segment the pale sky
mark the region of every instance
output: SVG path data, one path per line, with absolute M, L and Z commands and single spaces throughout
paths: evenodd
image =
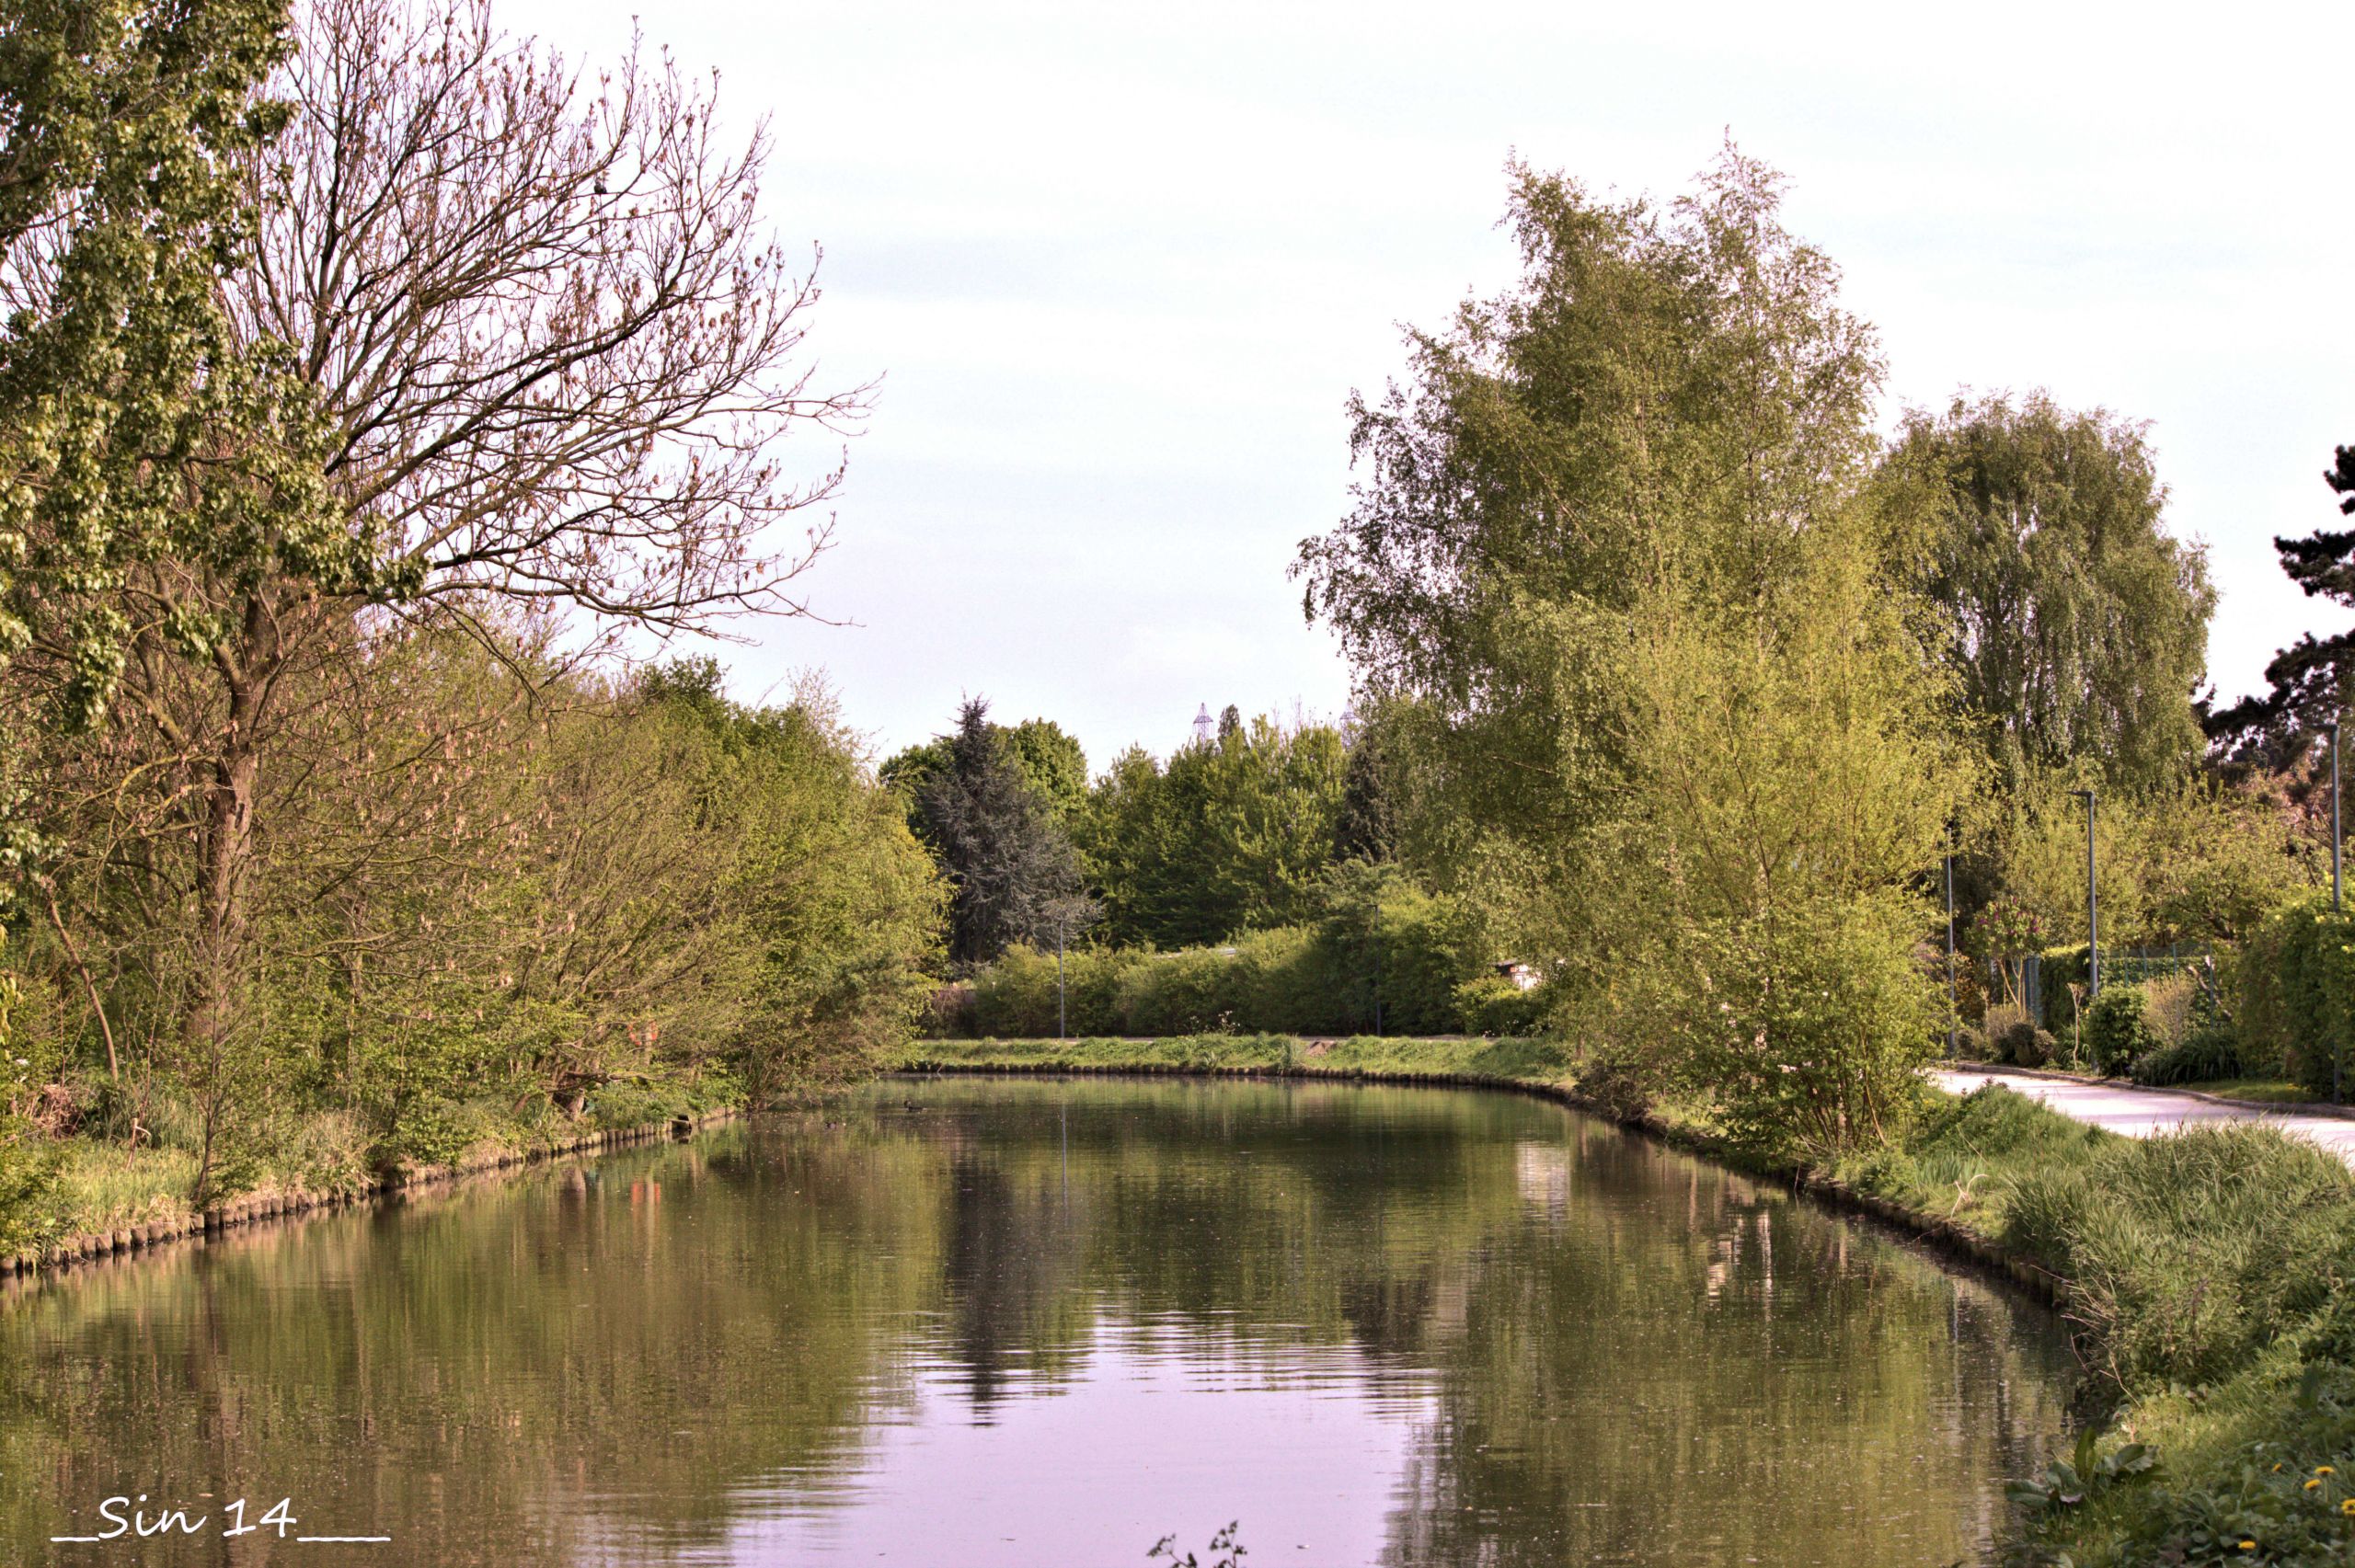
M 1327 635 L 1304 626 L 1287 563 L 1347 508 L 1346 395 L 1401 369 L 1398 323 L 1440 324 L 1466 291 L 1495 292 L 1514 271 L 1501 215 L 1508 153 L 1621 194 L 1676 195 L 1715 155 L 1724 132 L 1790 177 L 1786 222 L 1843 265 L 1846 304 L 1878 325 L 1890 370 L 1887 415 L 1971 389 L 2032 389 L 2150 422 L 2177 534 L 2206 540 L 2223 601 L 2211 635 L 2211 674 L 2226 698 L 2256 686 L 2270 652 L 2298 631 L 2349 623 L 2280 578 L 2269 541 L 2337 521 L 2320 475 L 2336 443 L 2355 443 L 2355 6 L 2008 6 L 1021 5 L 499 0 L 501 22 L 592 59 L 617 50 L 632 17 L 689 67 L 718 67 L 725 112 L 775 123 L 768 213 L 783 235 L 825 246 L 815 338 L 825 381 L 884 380 L 838 505 L 840 543 L 807 580 L 815 608 L 851 625 L 774 623 L 723 656 L 748 699 L 817 667 L 884 752 L 946 727 L 962 693 L 986 694 L 1003 721 L 1047 715 L 1079 736 L 1097 767 L 1132 739 L 1166 753 L 1200 704 L 1333 716 L 1348 703 L 1348 672 Z

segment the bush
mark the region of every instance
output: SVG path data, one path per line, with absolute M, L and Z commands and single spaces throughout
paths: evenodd
M 2179 1043 L 2163 1047 L 2133 1062 L 2131 1074 L 2138 1083 L 2155 1086 L 2218 1081 L 2242 1076 L 2244 1071 L 2238 1041 L 2229 1025 L 2219 1023 L 2198 1025 Z
M 1992 1046 L 2000 1041 L 2017 1024 L 2029 1021 L 2025 1011 L 2014 1003 L 1994 1002 L 1988 1005 L 1983 1015 L 1982 1026 L 1984 1036 Z
M 1072 949 L 1065 961 L 1070 1036 L 1162 1036 L 1251 1031 L 1342 1036 L 1375 1032 L 1414 1035 L 1453 1034 L 1464 1027 L 1458 990 L 1481 967 L 1471 922 L 1460 904 L 1388 877 L 1336 893 L 1334 912 L 1322 921 L 1244 933 L 1229 944 L 1158 953 L 1100 949 Z M 972 979 L 970 1029 L 994 1038 L 1048 1038 L 1056 1033 L 1054 955 L 1018 945 Z
M 1992 1048 L 1984 1034 L 1976 1026 L 1967 1024 L 1959 1024 L 1954 1027 L 1952 1049 L 1956 1059 L 1967 1061 L 1987 1061 L 1994 1059 Z
M 2104 1075 L 2120 1075 L 2137 1059 L 2161 1050 L 2166 1043 L 2149 1024 L 2143 990 L 2138 986 L 2120 986 L 2105 989 L 2085 1013 L 2084 1040 L 2094 1069 Z
M 1545 988 L 1523 989 L 1505 975 L 1486 975 L 1463 982 L 1455 990 L 1456 1010 L 1465 1032 L 1486 1036 L 1522 1036 L 1538 1035 L 1545 1024 L 1549 1001 Z
M 979 1036 L 1050 1037 L 1057 1033 L 1057 966 L 1054 953 L 1017 944 L 971 982 L 971 1031 Z M 1097 948 L 1072 948 L 1065 952 L 1063 963 L 1064 1002 L 1071 1036 L 1122 1034 L 1122 982 L 1145 956 Z
M 2237 997 L 2243 1059 L 2280 1062 L 2285 1071 L 2313 1093 L 2330 1092 L 2335 1075 L 2355 1067 L 2355 912 L 2335 912 L 2318 901 L 2305 901 L 2280 911 L 2257 929 L 2229 968 Z
M 8 1253 L 52 1240 L 58 1182 L 56 1148 L 21 1118 L 0 1115 L 0 1255 Z
M 1240 1025 L 1240 974 L 1230 954 L 1215 948 L 1195 948 L 1149 955 L 1121 976 L 1116 1004 L 1126 1033 L 1142 1036 L 1189 1035 L 1235 1032 Z

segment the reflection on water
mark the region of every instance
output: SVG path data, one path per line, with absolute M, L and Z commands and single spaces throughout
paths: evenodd
M 2000 1489 L 2061 1426 L 2066 1352 L 2043 1316 L 1870 1231 L 1574 1114 L 1515 1096 L 1330 1084 L 946 1080 L 880 1083 L 821 1111 L 167 1254 L 121 1261 L 0 1295 L 0 1558 L 10 1562 L 796 1563 L 1133 1564 L 1165 1533 L 1195 1549 L 1232 1517 L 1257 1568 L 1271 1564 L 1944 1563 L 1980 1552 L 2000 1519 Z M 52 1547 L 50 1536 L 104 1531 L 103 1500 L 141 1494 L 211 1520 L 198 1535 Z M 295 1546 L 268 1528 L 224 1539 L 218 1510 L 243 1495 L 249 1523 L 282 1497 L 304 1534 L 392 1535 L 391 1546 Z

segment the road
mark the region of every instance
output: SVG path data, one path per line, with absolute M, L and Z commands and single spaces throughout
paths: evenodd
M 2088 1082 L 2001 1070 L 1933 1069 L 1931 1076 L 1937 1086 L 1962 1094 L 1985 1082 L 1995 1082 L 2039 1100 L 2062 1115 L 2127 1136 L 2142 1137 L 2185 1126 L 2225 1122 L 2258 1122 L 2276 1127 L 2326 1149 L 2355 1166 L 2355 1120 L 2301 1112 L 2289 1107 L 2275 1111 L 2224 1104 L 2179 1093 L 2118 1082 Z

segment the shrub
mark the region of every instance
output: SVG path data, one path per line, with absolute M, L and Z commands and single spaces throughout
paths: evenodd
M 1344 1033 L 1350 1024 L 1330 950 L 1315 925 L 1292 925 L 1244 934 L 1234 943 L 1233 1013 L 1236 1025 L 1255 1031 L 1298 1035 Z
M 1991 1047 L 1984 1034 L 1976 1026 L 1967 1024 L 1958 1024 L 1953 1032 L 1953 1053 L 1956 1059 L 1969 1061 L 1986 1061 L 1994 1059 Z
M 2188 970 L 2180 970 L 2142 983 L 2145 1017 L 2164 1047 L 2175 1047 L 2188 1040 L 2199 1022 L 2200 986 Z
M 2279 911 L 2253 933 L 2231 967 L 2245 1059 L 2280 1062 L 2289 1074 L 2313 1092 L 2328 1092 L 2338 1072 L 2355 1066 L 2355 912 L 2335 912 L 2317 901 L 2305 901 Z
M 1545 988 L 1524 989 L 1504 975 L 1486 975 L 1461 983 L 1455 990 L 1456 1010 L 1465 1033 L 1511 1036 L 1536 1035 L 1542 1031 L 1546 1018 L 1548 999 Z
M 2146 1014 L 2143 990 L 2138 986 L 2119 986 L 2106 989 L 2086 1011 L 2083 1037 L 2094 1069 L 2105 1075 L 2120 1074 L 2139 1059 L 2163 1048 L 2165 1043 L 2153 1028 Z
M 2131 1075 L 2137 1082 L 2155 1086 L 2216 1081 L 2242 1076 L 2244 1070 L 2238 1041 L 2229 1025 L 2218 1023 L 2198 1025 L 2178 1043 L 2160 1048 L 2133 1062 Z
M 1239 974 L 1232 954 L 1214 948 L 1195 948 L 1149 955 L 1120 977 L 1116 1005 L 1128 1033 L 1142 1036 L 1186 1035 L 1235 1032 L 1240 1000 Z
M 950 983 L 935 988 L 929 1000 L 925 1022 L 927 1034 L 934 1038 L 974 1037 L 980 1033 L 976 1018 L 976 997 L 974 988 L 969 984 Z
M 56 1148 L 21 1118 L 0 1115 L 0 1255 L 49 1241 L 53 1233 L 58 1160 Z
M 971 1029 L 983 1037 L 1050 1037 L 1057 1033 L 1057 964 L 1054 953 L 1017 944 L 971 981 Z M 1074 1036 L 1123 1034 L 1122 980 L 1145 956 L 1097 948 L 1071 948 L 1063 957 L 1063 999 L 1068 1019 L 1067 1032 Z
M 1324 921 L 1246 933 L 1228 944 L 1161 953 L 1074 948 L 1065 959 L 1071 1036 L 1161 1036 L 1245 1031 L 1339 1035 L 1375 1032 L 1389 1034 L 1450 1034 L 1463 1027 L 1458 989 L 1481 967 L 1471 921 L 1459 904 L 1394 880 L 1378 880 L 1335 898 L 1335 910 Z M 1054 955 L 1017 945 L 971 980 L 971 1032 L 991 1038 L 1037 1038 L 1056 1033 Z

